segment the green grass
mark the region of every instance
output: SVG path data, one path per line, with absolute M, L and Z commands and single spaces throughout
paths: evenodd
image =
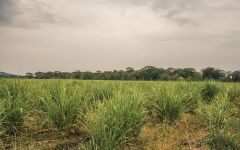
M 179 149 L 179 144 L 182 149 L 198 148 L 203 149 L 234 149 L 239 148 L 240 128 L 239 124 L 240 120 L 240 83 L 234 83 L 207 82 L 161 81 L 93 81 L 71 80 L 38 80 L 16 79 L 0 79 L 0 149 L 42 149 L 55 149 L 59 148 L 74 149 L 106 150 L 121 149 Z
M 197 109 L 199 105 L 199 101 L 201 98 L 201 96 L 199 88 L 200 88 L 199 85 L 193 84 L 195 83 L 183 82 L 179 82 L 175 87 L 177 94 L 181 96 L 181 100 L 180 100 L 184 107 L 184 112 L 188 113 L 192 113 Z
M 235 150 L 239 149 L 237 137 L 235 133 L 232 133 L 233 131 L 231 127 L 231 121 L 235 119 L 233 116 L 234 112 L 234 104 L 229 100 L 229 96 L 226 94 L 216 98 L 216 102 L 215 100 L 214 103 L 204 110 L 203 114 L 205 115 L 205 119 L 207 120 L 208 124 L 207 136 L 206 137 L 207 143 L 211 149 L 222 150 L 228 149 L 231 150 Z
M 208 139 L 207 143 L 210 147 L 210 149 L 215 150 L 239 150 L 240 146 L 239 148 L 237 137 L 235 136 L 233 136 L 225 130 L 220 131 L 216 130 L 210 130 L 207 135 L 207 141 Z
M 220 90 L 218 84 L 217 84 L 213 82 L 209 82 L 205 83 L 201 91 L 202 98 L 204 101 L 209 103 L 210 102 L 216 97 Z
M 204 115 L 205 115 L 207 121 L 208 121 L 210 128 L 218 129 L 218 130 L 222 129 L 227 125 L 228 121 L 232 114 L 231 110 L 232 108 L 232 106 L 230 102 L 225 99 L 219 99 L 215 102 L 204 111 Z
M 118 146 L 127 142 L 133 137 L 138 135 L 140 133 L 141 129 L 145 122 L 146 118 L 146 112 L 143 106 L 141 94 L 134 90 L 130 93 L 125 95 L 124 93 L 116 93 L 112 99 L 102 104 L 99 108 L 96 113 L 90 114 L 88 119 L 89 127 L 92 137 L 90 142 L 87 149 L 102 149 L 109 150 L 116 149 Z
M 229 101 L 236 103 L 237 102 L 240 100 L 240 87 L 235 85 L 231 86 L 230 85 L 227 89 L 227 92 L 226 93 L 228 97 Z
M 58 130 L 62 131 L 66 131 L 70 126 L 72 124 L 75 122 L 78 114 L 78 107 L 79 109 L 81 103 L 80 94 L 77 90 L 77 85 L 70 81 L 66 83 L 62 83 L 58 81 L 59 82 L 54 82 L 47 86 L 44 91 L 44 96 L 40 98 L 40 105 L 42 105 L 42 110 L 46 112 L 47 115 L 53 124 Z
M 160 86 L 156 88 L 153 91 L 149 101 L 150 106 L 149 107 L 151 112 L 156 115 L 159 119 L 161 121 L 168 121 L 173 122 L 177 120 L 181 115 L 184 111 L 184 105 L 182 102 L 182 97 L 181 93 L 174 93 L 176 92 L 174 88 L 175 87 L 168 87 L 170 88 Z
M 28 98 L 28 84 L 26 83 L 22 83 L 18 81 L 4 81 L 2 84 L 1 89 L 1 93 L 0 104 L 1 110 L 0 116 L 1 124 L 5 129 L 7 133 L 12 134 L 16 134 L 21 126 L 23 125 L 25 119 L 27 106 L 25 103 L 27 102 Z

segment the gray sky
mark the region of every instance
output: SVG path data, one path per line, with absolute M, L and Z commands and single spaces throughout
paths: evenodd
M 199 69 L 211 66 L 228 70 L 236 70 L 240 69 L 240 0 L 0 0 L 0 71 L 21 74 L 28 72 L 59 70 L 62 71 L 73 71 L 78 69 L 84 71 L 124 69 L 129 66 L 136 68 L 140 68 L 148 65 L 152 65 L 158 67 L 192 67 Z

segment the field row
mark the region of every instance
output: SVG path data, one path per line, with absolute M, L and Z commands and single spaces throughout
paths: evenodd
M 148 81 L 92 81 L 70 80 L 26 80 L 0 79 L 0 148 L 5 149 L 79 149 L 98 150 L 131 149 L 207 149 L 237 150 L 240 149 L 240 84 L 234 83 L 202 82 L 162 82 L 158 81 L 154 82 Z

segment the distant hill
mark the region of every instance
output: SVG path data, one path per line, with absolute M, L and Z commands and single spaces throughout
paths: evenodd
M 4 72 L 0 72 L 0 77 L 17 77 L 17 75 L 12 74 Z

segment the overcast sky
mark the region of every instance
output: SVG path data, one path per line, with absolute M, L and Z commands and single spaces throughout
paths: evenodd
M 136 68 L 140 68 L 149 65 L 166 68 L 171 67 L 192 67 L 199 69 L 211 66 L 228 70 L 240 70 L 240 0 L 0 0 L 0 71 L 21 74 L 28 72 L 61 70 L 59 71 L 73 71 L 78 69 L 82 71 L 87 71 L 123 69 L 129 66 Z

